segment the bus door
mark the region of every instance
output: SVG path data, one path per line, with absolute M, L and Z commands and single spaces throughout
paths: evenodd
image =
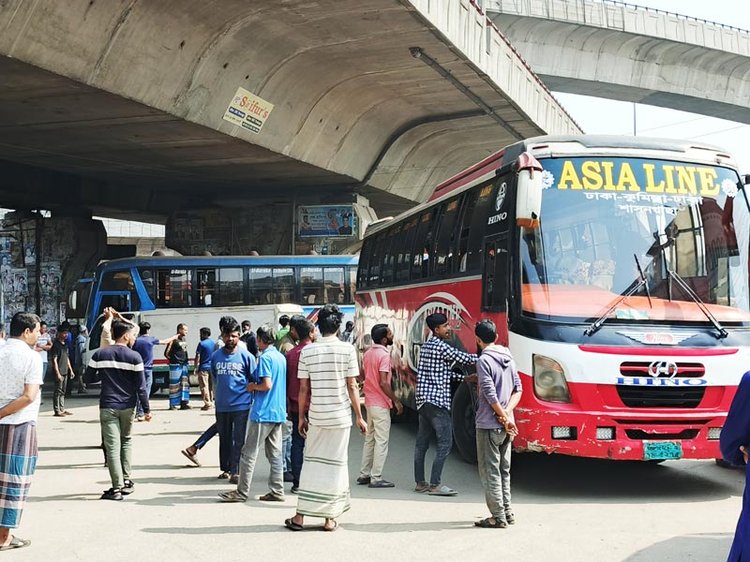
M 508 285 L 508 274 L 509 260 L 508 243 L 509 237 L 507 232 L 503 234 L 485 239 L 483 253 L 483 268 L 482 309 L 495 312 L 507 312 Z

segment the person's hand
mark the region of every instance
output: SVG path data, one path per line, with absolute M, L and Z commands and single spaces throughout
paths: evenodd
M 473 374 L 471 375 L 465 376 L 464 379 L 467 382 L 472 383 L 474 384 L 478 382 L 478 376 L 477 374 Z
M 149 412 L 144 415 L 144 419 L 146 422 L 150 422 L 152 419 L 152 414 Z
M 365 434 L 367 430 L 367 424 L 362 417 L 358 417 L 357 420 L 357 426 L 362 434 Z
M 103 316 L 105 321 L 112 317 L 112 311 L 111 307 L 105 307 L 103 311 Z
M 743 445 L 743 446 L 738 447 L 741 452 L 743 456 L 745 464 L 749 463 L 748 462 L 749 453 L 747 447 Z
M 505 425 L 504 423 L 505 430 L 511 437 L 515 437 L 518 433 L 518 429 L 515 423 L 511 420 L 506 420 Z
M 246 387 L 247 392 L 253 392 L 254 390 L 253 385 L 254 387 L 254 383 L 248 383 Z
M 400 401 L 395 403 L 396 413 L 399 416 L 403 414 L 404 410 L 402 403 Z
M 60 375 L 56 375 L 56 378 L 58 382 L 62 382 L 63 381 L 63 377 Z
M 300 435 L 304 438 L 307 438 L 308 423 L 307 419 L 303 416 L 301 416 L 298 422 L 298 431 Z
M 70 372 L 69 376 L 71 380 L 75 379 L 75 373 Z

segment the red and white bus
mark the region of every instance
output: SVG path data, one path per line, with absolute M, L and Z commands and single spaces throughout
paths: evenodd
M 523 398 L 515 413 L 520 434 L 513 444 L 519 450 L 627 460 L 655 460 L 720 457 L 718 438 L 739 379 L 750 367 L 750 292 L 749 288 L 750 206 L 745 188 L 732 157 L 718 148 L 684 141 L 602 136 L 556 137 L 537 137 L 511 145 L 437 187 L 429 201 L 367 232 L 359 260 L 356 321 L 358 334 L 367 334 L 374 323 L 384 322 L 393 327 L 396 389 L 404 403 L 414 406 L 414 386 L 420 346 L 428 335 L 424 317 L 435 311 L 446 312 L 454 327 L 454 345 L 472 351 L 475 347 L 473 332 L 477 320 L 490 317 L 498 326 L 501 342 L 512 350 L 524 385 Z M 475 457 L 473 410 L 474 388 L 458 384 L 453 401 L 454 435 L 458 451 L 467 459 Z

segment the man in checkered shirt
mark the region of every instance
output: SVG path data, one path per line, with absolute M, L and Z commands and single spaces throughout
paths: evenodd
M 419 426 L 415 448 L 414 469 L 416 485 L 415 492 L 439 496 L 455 496 L 457 492 L 440 482 L 444 463 L 452 447 L 451 392 L 450 379 L 476 381 L 476 375 L 466 377 L 451 370 L 454 364 L 473 365 L 479 360 L 477 355 L 464 352 L 445 342 L 451 335 L 451 329 L 446 316 L 441 313 L 433 313 L 426 318 L 426 322 L 433 335 L 421 347 L 417 372 L 416 401 L 419 417 Z M 429 484 L 425 479 L 424 461 L 432 433 L 436 435 L 437 451 L 432 467 Z

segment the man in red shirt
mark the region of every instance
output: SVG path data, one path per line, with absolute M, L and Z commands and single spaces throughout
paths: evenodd
M 364 443 L 362 464 L 357 484 L 363 485 L 367 484 L 371 488 L 391 488 L 395 485 L 381 477 L 387 454 L 391 421 L 390 410 L 395 404 L 399 416 L 403 411 L 403 407 L 391 388 L 391 359 L 388 347 L 393 344 L 393 333 L 386 324 L 376 324 L 371 330 L 372 344 L 363 357 L 363 365 L 365 377 L 364 387 L 365 403 L 367 414 L 367 430 Z
M 290 323 L 290 336 L 299 343 L 286 353 L 287 377 L 287 416 L 292 423 L 291 470 L 293 476 L 291 492 L 296 493 L 299 486 L 299 480 L 302 468 L 305 443 L 305 438 L 299 433 L 298 424 L 300 415 L 298 398 L 300 385 L 297 375 L 300 355 L 304 347 L 312 343 L 312 335 L 314 331 L 314 325 L 307 318 L 300 316 L 294 316 Z M 309 407 L 310 402 L 309 395 L 306 403 Z

